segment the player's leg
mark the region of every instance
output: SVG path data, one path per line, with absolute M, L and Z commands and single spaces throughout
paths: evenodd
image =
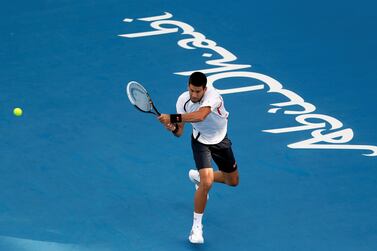
M 198 188 L 195 193 L 194 200 L 194 206 L 193 225 L 189 237 L 189 242 L 198 244 L 203 242 L 204 244 L 202 219 L 206 205 L 208 197 L 207 198 L 208 193 L 211 188 L 214 179 L 213 172 L 213 168 L 200 168 L 199 171 L 200 179 L 200 183 L 198 184 Z
M 214 174 L 214 182 L 219 183 L 225 183 L 225 177 L 222 171 L 215 171 Z
M 220 183 L 224 183 L 230 186 L 237 186 L 239 183 L 239 176 L 237 168 L 236 170 L 230 173 L 225 172 L 220 170 L 221 171 L 218 171 L 214 172 L 214 182 Z
M 195 193 L 194 200 L 194 210 L 193 225 L 189 237 L 190 242 L 195 243 L 204 243 L 203 232 L 202 219 L 206 204 L 207 200 L 207 196 L 210 189 L 212 185 L 214 178 L 213 174 L 213 170 L 211 166 L 211 156 L 210 151 L 207 145 L 202 144 L 193 138 L 192 139 L 192 145 L 193 155 L 199 174 L 199 178 L 200 182 L 196 183 L 198 187 Z M 198 179 L 190 176 L 190 180 L 192 178 L 197 181 Z
M 231 142 L 226 136 L 223 141 L 215 145 L 210 147 L 211 154 L 213 159 L 219 168 L 219 171 L 214 172 L 214 181 L 220 183 L 224 183 L 231 186 L 237 186 L 239 183 L 239 176 L 237 164 L 231 146 Z
M 203 144 L 196 140 L 192 137 L 191 143 L 192 147 L 193 155 L 198 172 L 190 171 L 192 174 L 190 174 L 189 172 L 190 179 L 194 181 L 198 187 L 195 193 L 194 208 L 196 213 L 203 213 L 207 199 L 207 196 L 210 189 L 214 180 L 214 176 L 213 171 L 211 164 L 211 153 L 208 145 Z M 197 175 L 199 172 L 199 178 L 200 182 L 197 183 L 198 179 Z M 194 173 L 196 177 L 191 177 Z
M 212 186 L 212 184 L 214 180 L 214 173 L 212 168 L 201 168 L 199 171 L 200 179 L 200 183 L 198 184 L 198 188 L 195 193 L 194 202 L 194 211 L 197 213 L 201 213 L 201 215 L 204 211 L 207 200 L 207 197 L 208 193 Z

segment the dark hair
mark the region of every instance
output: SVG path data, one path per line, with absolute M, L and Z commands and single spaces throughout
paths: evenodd
M 205 88 L 207 83 L 207 79 L 206 75 L 201 72 L 195 72 L 191 74 L 189 78 L 189 84 L 191 84 L 197 87 L 201 87 Z

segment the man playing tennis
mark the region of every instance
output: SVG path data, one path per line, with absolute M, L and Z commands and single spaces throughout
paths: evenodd
M 189 170 L 189 176 L 190 180 L 195 183 L 197 189 L 195 193 L 194 202 L 194 210 L 193 225 L 189 237 L 190 243 L 204 243 L 203 233 L 202 218 L 205 209 L 208 194 L 214 181 L 232 186 L 237 186 L 239 182 L 239 177 L 236 163 L 231 146 L 231 142 L 227 136 L 228 113 L 224 107 L 224 103 L 222 98 L 215 88 L 206 88 L 207 78 L 202 72 L 195 72 L 190 75 L 188 86 L 188 90 L 179 96 L 176 105 L 177 114 L 161 114 L 158 118 L 163 125 L 177 137 L 182 136 L 185 123 L 190 122 L 193 128 L 191 140 L 193 155 L 196 165 L 197 170 Z M 212 158 L 220 170 L 214 172 L 210 162 Z

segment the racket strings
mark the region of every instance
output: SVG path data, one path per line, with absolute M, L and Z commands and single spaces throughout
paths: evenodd
M 146 112 L 151 111 L 152 107 L 151 104 L 150 99 L 146 91 L 143 87 L 136 83 L 132 83 L 132 84 L 128 86 L 128 91 L 129 97 L 133 104 L 139 108 L 140 109 Z

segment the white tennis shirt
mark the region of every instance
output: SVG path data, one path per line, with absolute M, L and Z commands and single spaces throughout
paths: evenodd
M 193 128 L 193 135 L 195 139 L 200 131 L 200 135 L 198 141 L 204 144 L 216 144 L 222 141 L 226 135 L 227 131 L 228 116 L 229 114 L 224 107 L 224 103 L 222 98 L 215 88 L 209 86 L 200 102 L 194 103 L 190 100 L 189 90 L 183 93 L 179 97 L 177 101 L 176 106 L 177 113 L 183 114 L 198 111 L 202 107 L 210 107 L 211 111 L 205 119 L 201 122 L 196 122 L 191 124 Z

